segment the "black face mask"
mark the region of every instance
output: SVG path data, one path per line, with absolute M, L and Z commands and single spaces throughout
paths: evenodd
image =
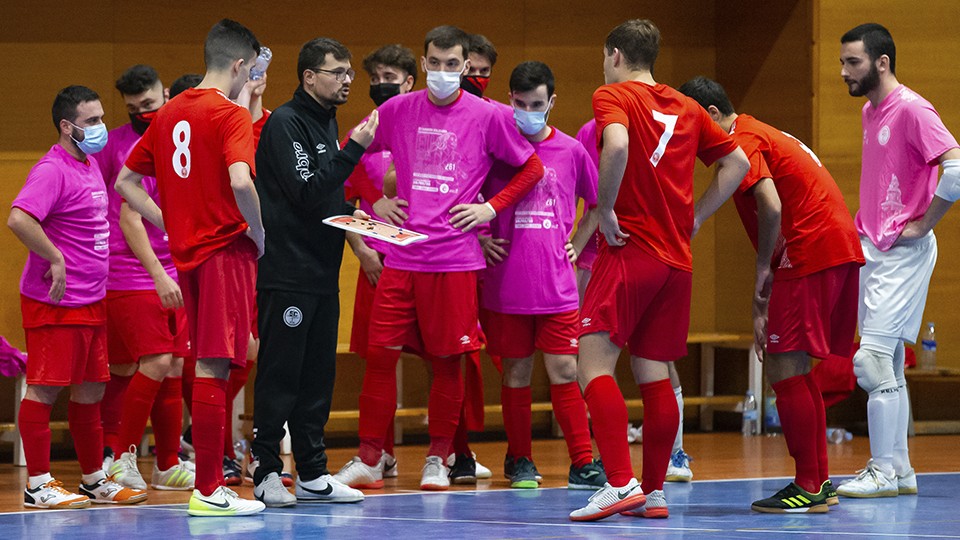
M 141 113 L 129 113 L 129 117 L 131 122 L 132 127 L 137 134 L 142 136 L 145 132 L 155 117 L 158 110 L 148 111 Z
M 376 85 L 371 85 L 369 93 L 370 97 L 378 107 L 392 97 L 400 94 L 400 84 L 396 83 L 381 83 Z

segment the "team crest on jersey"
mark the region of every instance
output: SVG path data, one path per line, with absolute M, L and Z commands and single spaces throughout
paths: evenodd
M 294 328 L 298 326 L 302 323 L 303 316 L 301 310 L 295 306 L 291 306 L 286 309 L 283 315 L 283 319 L 285 324 L 289 327 Z
M 889 141 L 890 137 L 890 130 L 889 126 L 884 125 L 881 129 L 878 134 L 878 141 L 881 146 L 885 145 Z

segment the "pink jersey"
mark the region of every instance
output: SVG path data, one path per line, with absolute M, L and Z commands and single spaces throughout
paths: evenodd
M 379 108 L 380 124 L 374 141 L 368 149 L 368 153 L 391 151 L 396 172 L 398 197 L 409 202 L 405 227 L 430 236 L 427 240 L 389 251 L 385 266 L 401 270 L 421 272 L 448 272 L 480 270 L 486 266 L 475 229 L 466 234 L 450 225 L 450 210 L 457 204 L 474 204 L 492 165 L 498 160 L 515 167 L 523 165 L 533 154 L 533 148 L 501 111 L 469 93 L 462 92 L 454 103 L 441 108 L 430 101 L 426 89 L 393 97 Z
M 116 180 L 130 152 L 140 139 L 129 123 L 110 131 L 107 145 L 97 156 L 97 161 L 106 183 L 109 204 L 107 217 L 110 228 L 110 253 L 107 289 L 120 291 L 131 290 L 154 290 L 154 282 L 128 245 L 120 227 L 120 211 L 122 198 L 114 188 Z M 168 275 L 176 280 L 177 274 L 171 257 L 167 235 L 161 230 L 143 219 L 147 235 L 152 248 Z M 159 196 L 155 177 L 144 177 L 142 183 L 144 188 L 154 201 L 159 204 Z
M 901 84 L 875 108 L 867 101 L 862 110 L 863 142 L 860 193 L 860 209 L 855 219 L 858 232 L 869 239 L 880 251 L 886 251 L 893 245 L 907 223 L 923 216 L 932 200 L 938 179 L 938 158 L 948 150 L 958 146 L 956 140 L 945 127 L 937 112 L 930 103 L 905 86 Z
M 555 314 L 577 309 L 579 302 L 574 269 L 567 256 L 565 248 L 575 225 L 578 199 L 583 199 L 587 207 L 596 206 L 597 190 L 597 170 L 584 148 L 573 138 L 554 128 L 546 140 L 532 144 L 544 167 L 544 178 L 514 207 L 504 209 L 491 223 L 491 236 L 510 240 L 505 247 L 509 254 L 503 262 L 486 268 L 480 306 L 493 311 L 512 314 Z M 484 190 L 492 196 L 512 178 L 515 170 L 499 164 L 494 166 Z
M 107 198 L 105 185 L 95 159 L 90 155 L 85 162 L 78 161 L 57 143 L 32 169 L 23 187 L 11 205 L 22 210 L 37 219 L 47 237 L 63 254 L 66 270 L 66 287 L 64 296 L 58 305 L 64 307 L 81 307 L 97 302 L 105 297 L 108 268 L 109 239 L 110 232 L 107 220 Z M 20 292 L 26 297 L 44 303 L 51 303 L 48 294 L 52 281 L 44 276 L 50 268 L 49 262 L 31 251 L 28 256 L 20 282 Z
M 596 119 L 591 119 L 583 125 L 577 133 L 576 138 L 586 150 L 592 161 L 595 168 L 598 168 L 599 160 L 599 150 L 597 145 L 596 124 Z M 597 256 L 598 252 L 599 231 L 585 245 L 577 260 L 577 267 L 590 270 Z

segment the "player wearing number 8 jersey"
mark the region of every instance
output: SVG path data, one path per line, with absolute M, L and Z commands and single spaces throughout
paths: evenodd
M 601 147 L 598 198 L 600 229 L 604 236 L 582 307 L 578 375 L 593 421 L 594 433 L 609 481 L 584 507 L 569 514 L 572 520 L 593 520 L 624 512 L 645 517 L 667 517 L 667 508 L 662 488 L 679 419 L 677 402 L 669 380 L 668 363 L 685 355 L 692 281 L 690 239 L 702 223 L 732 194 L 750 166 L 743 153 L 694 101 L 653 79 L 652 70 L 659 50 L 660 32 L 650 20 L 629 20 L 609 33 L 604 48 L 604 75 L 607 83 L 594 93 L 593 105 Z M 627 408 L 613 373 L 622 347 L 629 345 L 633 370 L 644 402 L 642 486 L 633 476 L 627 439 Z M 719 163 L 719 172 L 695 208 L 693 204 L 693 170 L 696 156 L 706 164 Z
M 257 256 L 263 252 L 264 236 L 258 197 L 251 178 L 254 174 L 254 142 L 250 112 L 233 102 L 243 88 L 260 47 L 251 31 L 238 23 L 225 19 L 217 23 L 208 34 L 204 48 L 207 73 L 197 88 L 187 90 L 163 107 L 132 152 L 118 178 L 116 187 L 134 210 L 168 233 L 172 257 L 179 273 L 193 349 L 197 360 L 193 397 L 193 439 L 197 457 L 196 486 L 187 511 L 192 515 L 245 515 L 263 511 L 263 503 L 243 500 L 224 486 L 222 455 L 227 380 L 231 366 L 244 366 L 253 311 Z M 162 213 L 140 184 L 145 174 L 157 177 Z

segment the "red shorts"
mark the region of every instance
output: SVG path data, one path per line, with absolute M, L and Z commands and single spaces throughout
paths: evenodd
M 631 355 L 658 361 L 673 361 L 687 355 L 686 341 L 689 327 L 692 284 L 692 274 L 672 267 L 653 257 L 631 240 L 624 247 L 612 247 L 602 244 L 592 270 L 592 277 L 587 287 L 581 313 L 580 337 L 591 333 L 608 332 L 612 342 L 619 347 L 629 346 Z
M 487 335 L 487 350 L 488 354 L 509 358 L 525 358 L 533 355 L 537 349 L 549 354 L 564 355 L 578 355 L 578 337 L 580 328 L 579 313 L 577 309 L 561 313 L 532 315 L 518 314 L 508 314 L 482 309 L 480 313 L 481 321 Z
M 817 358 L 825 358 L 831 354 L 845 357 L 849 356 L 856 332 L 859 288 L 859 264 L 847 263 L 794 279 L 773 282 L 767 325 L 767 352 L 774 353 L 804 351 Z
M 411 272 L 384 267 L 377 286 L 369 326 L 369 345 L 387 347 L 406 346 L 433 355 L 443 357 L 480 349 L 478 321 L 477 271 L 455 272 Z
M 107 313 L 107 332 L 109 364 L 133 364 L 144 356 L 171 353 L 176 357 L 182 357 L 189 353 L 189 342 L 186 313 L 185 309 L 172 309 L 164 308 L 155 290 L 143 290 L 139 291 L 108 291 L 106 299 Z
M 110 378 L 107 356 L 107 331 L 105 323 L 98 325 L 48 325 L 25 329 L 26 345 L 28 357 L 26 382 L 31 385 L 58 386 L 65 386 L 87 382 L 107 382 Z
M 243 367 L 246 363 L 247 348 L 255 308 L 256 266 L 257 251 L 254 243 L 245 236 L 241 236 L 233 243 L 214 253 L 193 270 L 179 273 L 180 280 L 187 316 L 193 353 L 196 358 L 227 358 L 234 366 Z
M 370 282 L 362 268 L 358 271 L 350 341 L 350 351 L 366 358 L 368 345 L 370 318 L 376 289 Z

